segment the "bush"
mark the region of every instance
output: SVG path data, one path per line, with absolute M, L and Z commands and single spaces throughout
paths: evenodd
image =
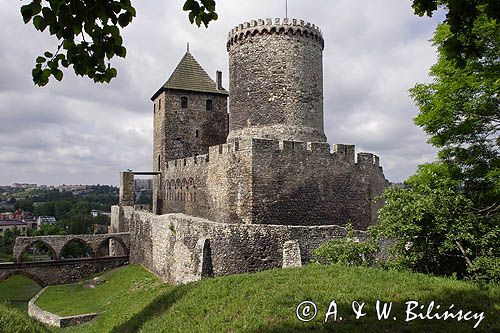
M 313 260 L 318 263 L 327 265 L 336 264 L 340 264 L 348 266 L 373 266 L 375 263 L 375 255 L 378 250 L 378 246 L 374 243 L 370 241 L 360 241 L 351 225 L 347 225 L 347 234 L 345 238 L 331 240 L 324 243 L 313 252 Z

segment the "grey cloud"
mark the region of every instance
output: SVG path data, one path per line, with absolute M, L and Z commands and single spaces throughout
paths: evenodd
M 76 77 L 70 69 L 62 82 L 52 82 L 45 88 L 34 87 L 30 76 L 35 56 L 56 45 L 55 40 L 22 23 L 18 2 L 0 2 L 0 18 L 4 24 L 0 37 L 0 138 L 3 147 L 0 162 L 0 185 L 20 181 L 43 183 L 117 183 L 118 171 L 126 169 L 151 170 L 152 152 L 152 113 L 150 97 L 167 79 L 184 53 L 188 41 L 193 54 L 211 76 L 220 68 L 224 73 L 224 85 L 228 88 L 228 60 L 225 46 L 228 31 L 235 25 L 252 19 L 284 16 L 284 3 L 261 0 L 236 2 L 220 0 L 217 4 L 220 19 L 205 29 L 190 24 L 180 1 L 135 2 L 138 15 L 124 33 L 124 42 L 128 51 L 126 60 L 113 61 L 120 74 L 110 85 L 95 84 L 86 78 Z M 289 0 L 289 16 L 300 18 L 318 25 L 323 31 L 326 44 L 324 55 L 325 130 L 330 143 L 355 143 L 358 149 L 379 154 L 388 179 L 396 181 L 406 179 L 420 164 L 435 158 L 434 149 L 427 144 L 425 135 L 411 121 L 417 112 L 406 92 L 414 83 L 427 80 L 428 67 L 435 61 L 435 53 L 428 40 L 440 18 L 424 19 L 414 16 L 408 2 L 397 0 L 380 0 L 356 2 L 346 0 L 309 2 Z

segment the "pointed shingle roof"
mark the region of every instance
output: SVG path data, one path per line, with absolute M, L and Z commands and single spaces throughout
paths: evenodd
M 168 80 L 158 91 L 151 99 L 153 100 L 159 93 L 165 89 L 171 89 L 220 94 L 228 95 L 228 91 L 224 89 L 218 91 L 216 82 L 214 82 L 206 72 L 191 54 L 188 50 L 181 60 Z

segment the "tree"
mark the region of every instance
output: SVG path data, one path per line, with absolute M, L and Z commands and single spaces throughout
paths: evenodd
M 438 62 L 429 70 L 434 82 L 427 84 L 418 84 L 409 91 L 420 111 L 414 122 L 430 135 L 429 142 L 440 149 L 439 158 L 453 167 L 456 172 L 451 176 L 461 182 L 465 193 L 474 203 L 477 209 L 481 209 L 486 214 L 500 209 L 500 186 L 499 182 L 500 168 L 500 22 L 490 19 L 485 15 L 481 15 L 476 21 L 472 31 L 479 38 L 477 44 L 483 51 L 483 58 L 469 57 L 463 66 L 458 66 L 447 54 L 444 46 L 451 33 L 447 24 L 442 24 L 437 28 L 433 41 L 438 48 Z
M 446 11 L 446 18 L 444 22 L 449 28 L 450 32 L 442 43 L 442 52 L 446 54 L 448 58 L 453 60 L 461 67 L 468 58 L 479 58 L 483 57 L 484 47 L 481 43 L 482 37 L 477 34 L 475 28 L 477 20 L 484 20 L 484 15 L 489 19 L 500 21 L 500 2 L 497 0 L 413 0 L 412 4 L 415 14 L 421 16 L 425 15 L 432 16 L 434 12 L 441 8 Z
M 33 212 L 34 209 L 33 202 L 31 199 L 21 199 L 17 200 L 15 205 L 14 208 L 16 209 L 20 209 L 23 211 L 29 212 Z
M 118 74 L 116 68 L 112 67 L 110 61 L 115 56 L 126 57 L 126 49 L 123 45 L 121 30 L 130 24 L 136 15 L 136 11 L 129 0 L 34 0 L 20 8 L 24 23 L 32 22 L 35 28 L 42 32 L 47 30 L 59 40 L 59 44 L 52 51 L 48 51 L 36 58 L 36 64 L 32 72 L 34 83 L 40 86 L 46 85 L 49 81 L 50 76 L 61 82 L 64 73 L 60 70 L 60 65 L 65 68 L 72 67 L 76 75 L 86 76 L 97 82 L 108 82 Z M 208 26 L 209 22 L 217 19 L 214 0 L 186 0 L 183 10 L 189 12 L 188 16 L 191 23 Z
M 485 5 L 477 7 L 478 14 L 470 31 L 476 38 L 475 45 L 483 51 L 480 58 L 473 54 L 465 57 L 461 63 L 450 55 L 446 45 L 453 33 L 449 25 L 444 23 L 437 28 L 433 41 L 438 50 L 438 62 L 429 70 L 433 81 L 428 84 L 418 84 L 409 91 L 420 111 L 415 120 L 416 124 L 422 127 L 430 137 L 429 142 L 439 149 L 437 162 L 421 166 L 415 175 L 408 179 L 404 189 L 390 188 L 384 192 L 385 204 L 380 213 L 380 224 L 373 229 L 376 235 L 394 239 L 392 249 L 396 263 L 418 271 L 445 274 L 471 275 L 475 277 L 496 280 L 500 279 L 500 138 L 500 22 L 489 17 Z

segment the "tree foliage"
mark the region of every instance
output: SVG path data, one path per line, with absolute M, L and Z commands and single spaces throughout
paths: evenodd
M 48 83 L 51 76 L 60 82 L 64 76 L 61 67 L 72 67 L 76 75 L 89 77 L 96 82 L 108 82 L 118 75 L 116 68 L 112 67 L 110 62 L 115 56 L 126 57 L 126 49 L 123 44 L 122 29 L 129 25 L 137 14 L 130 0 L 33 0 L 20 8 L 24 23 L 31 22 L 37 31 L 47 31 L 58 39 L 58 44 L 53 50 L 47 51 L 36 58 L 36 64 L 32 72 L 33 82 L 41 87 Z M 186 0 L 183 9 L 188 12 L 188 16 L 191 23 L 208 26 L 209 22 L 217 19 L 214 0 Z
M 405 188 L 390 188 L 384 192 L 385 205 L 380 212 L 380 225 L 373 230 L 380 236 L 395 240 L 393 247 L 394 260 L 398 265 L 429 273 L 469 275 L 478 278 L 500 280 L 500 138 L 500 22 L 490 17 L 486 8 L 483 4 L 476 8 L 477 12 L 471 31 L 475 39 L 475 45 L 482 50 L 480 59 L 474 54 L 464 57 L 461 64 L 448 52 L 447 43 L 453 32 L 449 24 L 444 23 L 437 28 L 433 41 L 438 50 L 438 62 L 429 70 L 433 81 L 428 84 L 418 84 L 409 91 L 420 111 L 415 121 L 430 137 L 429 142 L 439 149 L 437 162 L 421 166 L 415 175 L 408 179 Z
M 449 27 L 450 32 L 442 42 L 442 51 L 449 59 L 453 59 L 459 65 L 463 65 L 467 59 L 472 58 L 482 59 L 485 49 L 481 42 L 482 38 L 475 30 L 476 22 L 482 19 L 481 16 L 486 15 L 488 19 L 500 20 L 500 2 L 497 0 L 413 0 L 412 4 L 415 14 L 421 16 L 425 15 L 430 16 L 440 8 L 444 9 L 446 16 L 444 23 Z

